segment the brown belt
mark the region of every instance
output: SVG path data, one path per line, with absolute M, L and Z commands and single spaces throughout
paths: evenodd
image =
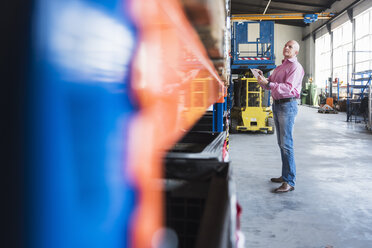
M 294 97 L 290 98 L 286 98 L 275 100 L 274 101 L 275 104 L 279 104 L 292 101 L 294 101 L 297 99 Z

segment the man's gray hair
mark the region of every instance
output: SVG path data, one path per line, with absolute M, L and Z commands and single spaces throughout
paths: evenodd
M 290 40 L 286 43 L 291 42 L 295 43 L 294 44 L 295 49 L 298 51 L 300 50 L 300 46 L 298 42 L 295 40 Z

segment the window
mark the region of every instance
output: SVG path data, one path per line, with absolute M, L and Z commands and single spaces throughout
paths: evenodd
M 355 68 L 356 72 L 372 69 L 372 52 L 367 52 L 372 50 L 372 9 L 370 9 L 365 12 L 359 15 L 355 19 L 355 29 L 356 41 L 355 45 L 356 47 L 356 51 L 366 51 L 364 52 L 356 52 L 356 61 Z
M 349 71 L 347 71 L 347 62 L 348 52 L 353 50 L 352 43 L 352 25 L 350 21 L 348 21 L 341 26 L 333 30 L 333 47 L 331 48 L 330 37 L 328 33 L 316 39 L 315 44 L 315 64 L 315 82 L 319 87 L 324 88 L 327 84 L 328 79 L 331 75 L 331 68 L 333 71 L 333 78 L 339 78 L 339 81 L 346 84 L 348 77 L 350 77 L 351 71 L 352 56 L 350 53 L 349 64 Z M 356 58 L 355 65 L 355 71 L 358 72 L 366 70 L 372 70 L 372 8 L 355 17 L 355 38 L 356 36 L 355 47 L 355 51 L 367 51 L 365 52 L 357 52 L 355 58 Z M 333 54 L 332 69 L 331 66 L 331 50 L 332 49 Z
M 331 51 L 330 44 L 330 35 L 327 33 L 321 37 L 317 39 L 316 38 L 315 45 L 316 56 L 315 61 L 315 84 L 319 87 L 323 88 L 326 86 L 328 79 L 331 75 L 330 60 Z
M 347 80 L 347 57 L 348 51 L 352 51 L 352 25 L 350 21 L 348 21 L 341 26 L 333 30 L 333 78 L 338 78 L 339 82 L 346 84 Z

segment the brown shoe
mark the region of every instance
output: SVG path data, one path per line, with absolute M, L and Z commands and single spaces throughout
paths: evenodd
M 294 187 L 290 185 L 286 182 L 283 182 L 281 186 L 273 191 L 276 193 L 283 193 L 287 192 L 295 190 L 294 189 Z
M 278 177 L 280 178 L 271 178 L 271 182 L 278 183 L 283 183 L 284 182 L 282 178 L 283 177 Z

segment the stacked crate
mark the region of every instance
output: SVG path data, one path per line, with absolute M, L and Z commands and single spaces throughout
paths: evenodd
M 208 55 L 213 62 L 221 78 L 225 83 L 227 85 L 229 81 L 230 60 L 229 56 L 230 42 L 230 0 L 182 0 L 185 11 L 190 21 L 198 33 L 199 37 L 207 51 Z

